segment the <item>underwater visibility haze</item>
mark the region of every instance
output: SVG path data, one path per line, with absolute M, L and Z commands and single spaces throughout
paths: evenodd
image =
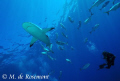
M 0 81 L 14 81 L 12 80 L 19 81 L 27 81 L 25 80 L 32 81 L 120 81 L 120 54 L 119 56 L 120 50 L 120 0 L 0 0 Z

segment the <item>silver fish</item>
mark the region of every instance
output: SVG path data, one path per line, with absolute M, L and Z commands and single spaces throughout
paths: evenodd
M 94 7 L 97 7 L 106 0 L 96 0 L 93 4 L 89 10 L 91 13 L 91 9 Z
M 90 63 L 85 64 L 81 69 L 80 67 L 80 70 L 87 69 L 90 65 Z
M 117 3 L 110 8 L 107 12 L 104 13 L 107 13 L 109 16 L 109 12 L 117 10 L 119 7 L 120 9 L 120 2 Z
M 69 44 L 61 41 L 57 41 L 55 42 L 59 45 L 66 45 L 64 44 L 68 45 Z

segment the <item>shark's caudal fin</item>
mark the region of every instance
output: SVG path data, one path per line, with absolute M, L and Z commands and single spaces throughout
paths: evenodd
M 109 11 L 106 11 L 108 12 L 104 12 L 107 13 L 109 16 Z
M 42 28 L 43 32 L 45 32 L 45 33 L 54 29 L 56 28 L 51 27 L 53 28 L 47 28 L 43 29 Z
M 30 47 L 34 45 L 33 44 L 39 39 L 37 39 L 33 37 L 30 43 Z

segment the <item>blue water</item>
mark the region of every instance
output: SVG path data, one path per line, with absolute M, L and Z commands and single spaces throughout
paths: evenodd
M 59 81 L 59 75 L 60 77 L 60 81 L 120 81 L 120 57 L 119 53 L 120 47 L 120 31 L 119 33 L 120 27 L 120 8 L 115 11 L 111 11 L 108 16 L 105 12 L 108 11 L 113 5 L 111 0 L 109 4 L 101 11 L 99 10 L 104 3 L 97 7 L 95 7 L 91 10 L 94 15 L 91 17 L 91 21 L 86 24 L 84 22 L 90 15 L 89 9 L 92 5 L 95 0 L 0 0 L 0 81 L 12 81 L 14 80 L 8 77 L 11 75 L 15 75 L 16 79 L 15 81 L 19 80 L 18 77 L 19 75 L 23 75 L 22 81 L 26 81 L 25 77 L 26 74 L 33 75 L 48 75 L 49 72 L 55 71 L 49 75 L 49 79 L 37 79 L 33 80 L 32 78 L 27 81 Z M 47 33 L 53 46 L 54 53 L 47 53 L 52 57 L 57 60 L 52 60 L 45 55 L 40 54 L 44 51 L 39 43 L 46 45 L 40 41 L 35 42 L 33 46 L 29 47 L 32 36 L 23 29 L 21 25 L 25 22 L 31 22 L 37 25 L 42 28 L 55 27 L 55 29 Z M 115 65 L 109 69 L 105 69 L 97 70 L 99 67 L 99 65 L 105 63 L 105 61 L 102 57 L 102 51 L 107 51 L 114 54 L 116 57 L 115 61 Z M 57 45 L 55 39 L 56 37 L 56 33 L 58 33 L 58 40 L 65 42 L 68 42 L 68 45 L 64 45 L 64 50 L 60 50 Z M 86 63 L 90 63 L 90 65 L 87 69 L 80 71 L 80 70 Z M 89 33 L 96 24 L 100 25 L 96 30 L 92 32 L 92 34 Z M 67 30 L 61 29 L 60 23 L 64 24 Z M 69 15 L 74 21 L 74 23 L 72 23 L 67 19 Z M 81 28 L 77 29 L 78 25 L 78 21 L 81 21 Z M 65 38 L 60 32 L 64 32 L 69 38 Z M 72 63 L 67 62 L 65 59 L 70 59 Z M 84 41 L 86 37 L 89 40 L 85 43 Z M 71 50 L 71 46 L 74 47 L 74 50 Z M 115 3 L 120 2 L 116 0 Z M 60 71 L 63 73 L 60 75 Z M 5 74 L 5 76 L 3 77 L 2 76 Z M 7 78 L 6 77 L 7 74 Z

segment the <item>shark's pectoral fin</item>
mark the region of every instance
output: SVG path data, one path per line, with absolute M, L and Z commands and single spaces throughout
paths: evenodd
M 43 32 L 47 33 L 46 32 L 53 30 L 51 29 L 56 29 L 52 27 L 53 28 L 47 28 L 43 29 L 42 28 Z
M 34 45 L 33 44 L 39 39 L 37 39 L 33 37 L 30 43 L 30 47 Z

